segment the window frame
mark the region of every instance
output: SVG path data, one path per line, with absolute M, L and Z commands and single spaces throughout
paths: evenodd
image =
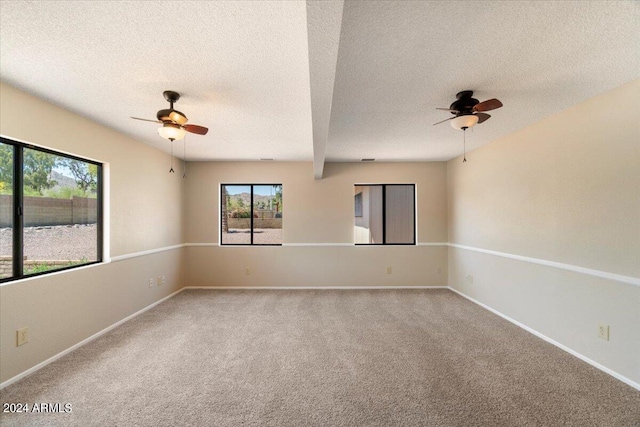
M 417 206 L 416 183 L 403 183 L 383 184 L 379 183 L 359 184 L 354 184 L 354 188 L 359 186 L 364 187 L 366 186 L 371 187 L 378 186 L 382 187 L 382 227 L 383 243 L 358 243 L 354 242 L 355 246 L 417 246 Z M 390 186 L 411 186 L 413 189 L 413 241 L 410 243 L 387 243 L 386 228 L 386 187 Z M 355 193 L 354 195 L 354 213 L 355 211 Z M 356 216 L 354 216 L 354 226 L 355 224 L 355 220 Z
M 104 226 L 103 221 L 104 217 L 103 212 L 104 203 L 103 198 L 103 163 L 87 159 L 81 157 L 26 143 L 0 136 L 0 143 L 13 146 L 13 226 L 13 236 L 12 245 L 13 267 L 12 276 L 0 279 L 0 284 L 65 271 L 96 264 L 103 263 Z M 96 260 L 77 265 L 58 268 L 52 270 L 24 275 L 24 244 L 23 240 L 24 232 L 24 178 L 23 174 L 24 162 L 24 148 L 87 163 L 97 166 L 96 206 L 97 211 L 96 216 L 97 235 L 96 242 Z
M 219 198 L 219 239 L 218 246 L 265 246 L 265 247 L 282 246 L 283 243 L 264 244 L 254 243 L 254 218 L 253 214 L 254 204 L 254 193 L 253 186 L 280 186 L 284 188 L 283 183 L 251 183 L 253 184 L 245 183 L 220 183 L 219 190 L 220 197 Z M 223 213 L 222 204 L 223 187 L 227 186 L 245 186 L 250 187 L 250 243 L 223 243 L 222 238 L 223 233 L 222 228 L 222 217 Z M 283 192 L 283 200 L 284 198 L 284 190 Z

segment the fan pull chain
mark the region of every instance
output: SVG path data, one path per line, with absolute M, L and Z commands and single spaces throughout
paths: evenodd
M 172 173 L 175 173 L 173 167 L 173 145 L 174 139 L 170 139 L 171 149 L 171 150 L 170 171 L 168 172 Z
M 186 169 L 186 134 L 183 140 L 183 177 L 181 178 L 185 179 L 187 178 Z
M 466 162 L 467 162 L 466 157 L 466 129 L 463 129 L 463 163 Z

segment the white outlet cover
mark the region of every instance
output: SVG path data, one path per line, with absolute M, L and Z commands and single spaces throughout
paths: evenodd
M 598 334 L 599 338 L 601 338 L 607 341 L 609 341 L 609 325 L 600 325 L 598 330 Z
M 27 327 L 17 330 L 17 346 L 20 346 L 27 343 L 29 340 L 29 331 L 28 327 Z

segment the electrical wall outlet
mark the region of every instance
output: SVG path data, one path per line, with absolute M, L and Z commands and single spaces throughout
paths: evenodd
M 598 337 L 607 341 L 609 341 L 609 325 L 599 325 L 598 332 Z
M 20 346 L 28 342 L 29 338 L 29 329 L 30 328 L 27 327 L 17 330 L 17 346 Z
M 473 284 L 473 275 L 467 275 L 466 278 L 468 282 L 468 283 Z
M 251 273 L 250 269 L 251 268 L 247 267 L 245 269 L 245 275 L 250 275 Z
M 148 286 L 149 288 L 153 287 L 154 281 L 153 283 L 153 278 L 149 278 L 148 282 Z
M 156 284 L 157 286 L 161 286 L 162 284 L 162 276 L 157 276 L 156 280 Z
M 166 281 L 164 274 L 162 277 L 161 275 L 161 283 L 159 284 L 164 285 L 165 285 Z
M 392 268 L 390 265 L 388 268 L 387 266 L 386 274 L 392 274 Z
M 442 268 L 441 267 L 437 267 L 436 269 L 436 273 L 439 274 L 443 273 L 442 272 Z

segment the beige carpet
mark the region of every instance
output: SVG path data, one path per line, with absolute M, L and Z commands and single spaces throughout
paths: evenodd
M 236 291 L 188 290 L 0 392 L 2 402 L 72 403 L 72 413 L 1 414 L 1 425 L 112 426 L 483 426 L 640 426 L 640 393 L 596 369 L 447 290 L 240 290 Z

